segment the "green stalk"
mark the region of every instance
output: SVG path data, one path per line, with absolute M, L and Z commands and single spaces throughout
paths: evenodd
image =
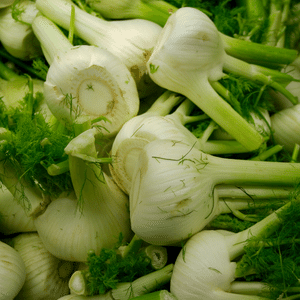
M 73 46 L 71 42 L 68 39 L 56 25 L 52 21 L 41 15 L 34 19 L 32 26 L 34 33 L 38 39 L 41 44 L 43 52 L 48 63 L 50 66 L 57 54 L 62 51 L 66 51 L 72 48 Z
M 19 75 L 12 70 L 12 69 L 7 66 L 0 60 L 0 77 L 6 80 L 11 81 L 23 79 L 24 81 L 24 77 Z
M 286 25 L 290 16 L 291 2 L 290 0 L 285 0 L 283 4 L 282 15 L 281 22 L 281 26 L 280 31 L 278 35 L 278 40 L 276 46 L 276 47 L 283 48 L 285 47 L 286 35 L 286 31 L 287 27 Z
M 183 96 L 180 95 L 171 91 L 167 90 L 160 96 L 159 96 L 147 111 L 147 113 L 163 116 L 169 114 L 174 107 L 182 101 L 183 97 Z
M 145 5 L 142 12 L 140 15 L 140 17 L 145 19 L 156 23 L 162 26 L 164 26 L 167 20 L 171 13 L 174 13 L 178 8 L 164 1 L 160 1 L 156 0 L 157 1 L 152 1 L 146 2 L 142 1 L 139 3 L 145 4 L 148 6 L 146 8 Z
M 264 2 L 260 0 L 242 0 L 237 2 L 240 7 L 245 7 L 246 9 L 246 14 L 248 19 L 251 20 L 256 20 L 263 19 L 266 17 L 266 13 L 264 5 Z
M 127 246 L 125 246 L 120 249 L 119 249 L 123 258 L 127 257 L 129 254 L 136 253 L 138 252 L 143 242 L 143 240 L 138 237 L 139 236 L 134 235 L 130 242 Z
M 154 0 L 150 1 L 138 0 L 140 1 L 126 1 L 120 0 L 110 1 L 112 0 L 104 1 L 91 0 L 87 1 L 92 8 L 108 19 L 143 19 L 151 21 L 156 23 L 160 25 L 160 26 L 164 26 L 167 20 L 171 13 L 176 11 L 178 8 L 167 2 L 163 1 Z
M 203 135 L 198 139 L 198 143 L 196 147 L 203 151 L 207 153 L 214 154 L 241 153 L 248 152 L 247 148 L 239 142 L 235 140 L 208 140 L 214 130 L 219 126 L 212 120 L 209 125 L 203 133 Z M 209 118 L 208 115 L 204 114 L 193 116 L 189 116 L 193 109 L 195 104 L 188 99 L 187 99 L 181 103 L 173 113 L 167 116 L 170 119 L 174 120 L 174 122 L 180 124 L 185 125 L 190 122 L 195 122 L 204 120 Z
M 235 38 L 230 37 L 221 33 L 220 34 L 227 54 L 239 59 L 241 59 L 251 63 L 264 65 L 265 67 L 272 66 L 280 66 L 289 64 L 293 62 L 297 58 L 298 54 L 297 50 L 283 48 L 279 48 L 271 46 L 256 43 Z
M 148 246 L 143 249 L 143 250 L 147 256 L 151 261 L 151 265 L 154 270 L 158 270 L 163 268 L 166 264 L 168 259 L 168 255 L 166 247 L 159 246 L 153 245 L 148 245 Z
M 270 7 L 270 12 L 268 20 L 268 27 L 266 31 L 265 39 L 263 43 L 264 43 L 271 46 L 276 46 L 278 39 L 278 35 L 281 29 L 282 11 L 282 1 L 275 0 L 271 0 Z
M 75 9 L 74 5 L 72 5 L 71 10 L 70 24 L 69 27 L 68 39 L 71 44 L 73 44 L 74 33 L 75 29 Z
M 194 88 L 186 89 L 186 96 L 190 99 L 206 114 L 220 126 L 231 135 L 247 149 L 250 151 L 258 149 L 263 142 L 263 138 L 249 123 L 228 104 L 225 100 L 218 95 L 208 82 L 204 79 L 198 78 L 203 82 L 197 84 Z
M 217 92 L 219 94 L 235 109 L 238 113 L 242 115 L 242 112 L 240 104 L 238 100 L 234 97 L 230 91 L 223 86 L 220 82 L 216 81 L 211 81 L 210 83 L 212 86 Z
M 67 159 L 63 161 L 55 164 L 51 164 L 50 166 L 45 169 L 47 169 L 47 173 L 52 176 L 56 176 L 64 173 L 68 171 L 69 171 L 69 160 Z
M 264 151 L 258 155 L 249 159 L 249 160 L 258 161 L 264 161 L 266 160 L 273 155 L 279 152 L 283 149 L 283 146 L 279 145 L 276 145 Z
M 126 300 L 152 292 L 170 281 L 173 269 L 173 264 L 169 264 L 163 268 L 143 276 L 137 279 L 130 283 L 122 283 L 118 284 L 116 289 L 112 289 L 111 292 L 113 299 L 118 300 Z
M 33 76 L 42 80 L 45 80 L 46 78 L 33 68 L 28 65 L 28 63 L 26 63 L 11 55 L 4 49 L 2 48 L 0 48 L 0 57 L 2 57 L 8 60 L 18 66 L 22 69 L 26 71 L 28 74 Z
M 162 290 L 158 291 L 150 293 L 136 297 L 132 298 L 134 300 L 176 300 L 177 298 L 172 294 L 166 290 Z
M 293 151 L 291 161 L 293 163 L 298 161 L 299 153 L 300 149 L 300 145 L 298 144 L 296 144 Z
M 228 238 L 228 243 L 230 250 L 229 249 L 230 260 L 233 260 L 238 257 L 244 253 L 244 247 L 247 243 L 249 238 L 253 236 L 257 238 L 261 238 L 270 236 L 274 232 L 278 229 L 284 220 L 280 219 L 280 214 L 285 212 L 291 207 L 292 203 L 290 200 L 289 202 L 281 207 L 271 214 L 266 217 L 262 220 L 249 228 L 241 232 L 235 234 Z M 236 274 L 237 277 L 240 277 L 239 274 Z
M 230 73 L 247 78 L 247 79 L 261 83 L 271 87 L 281 93 L 285 96 L 290 100 L 292 104 L 298 104 L 298 99 L 293 95 L 281 84 L 275 81 L 281 78 L 285 80 L 285 76 L 280 75 L 283 74 L 280 72 L 269 70 L 262 67 L 256 66 L 245 62 L 229 55 L 227 55 L 225 60 L 224 67 L 224 71 Z M 269 73 L 269 75 L 266 74 Z

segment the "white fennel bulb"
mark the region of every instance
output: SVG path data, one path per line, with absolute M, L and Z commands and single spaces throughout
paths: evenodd
M 38 16 L 33 23 L 33 29 L 38 38 L 41 42 L 45 55 L 48 59 L 50 65 L 44 86 L 44 96 L 49 108 L 57 119 L 68 125 L 72 124 L 77 117 L 82 116 L 88 116 L 91 121 L 96 120 L 92 125 L 104 128 L 101 133 L 102 135 L 111 136 L 115 135 L 120 129 L 125 122 L 137 114 L 139 106 L 139 98 L 135 82 L 130 73 L 122 61 L 108 51 L 95 46 L 91 46 L 85 45 L 74 47 L 72 45 L 53 22 L 43 16 Z
M 34 1 L 27 0 L 23 0 L 16 3 L 15 9 L 22 13 L 18 15 L 18 20 L 15 20 L 12 15 L 12 6 L 8 6 L 0 10 L 0 39 L 1 43 L 6 50 L 13 56 L 18 58 L 22 60 L 30 60 L 34 58 L 42 55 L 42 51 L 39 43 L 32 30 L 31 25 L 34 18 L 38 12 Z M 1 0 L 0 7 L 1 7 L 2 2 Z
M 277 112 L 271 116 L 271 126 L 273 133 L 274 139 L 276 143 L 281 145 L 290 153 L 292 153 L 296 144 L 300 144 L 299 127 L 300 129 L 300 104 L 299 104 L 283 109 Z
M 93 128 L 85 131 L 70 142 L 65 150 L 68 155 L 70 172 L 75 194 L 60 198 L 50 203 L 45 212 L 36 218 L 34 222 L 38 233 L 48 251 L 57 257 L 65 260 L 81 262 L 86 262 L 88 251 L 92 249 L 98 254 L 103 247 L 108 248 L 114 245 L 121 231 L 125 240 L 128 240 L 131 234 L 128 206 L 128 197 L 118 187 L 111 178 L 102 171 L 101 166 L 97 161 L 97 155 L 95 137 L 97 129 Z
M 21 289 L 25 281 L 26 273 L 25 265 L 19 253 L 13 248 L 4 242 L 0 241 L 0 300 L 13 300 L 17 295 Z
M 235 280 L 235 273 L 236 263 L 230 261 L 229 255 L 226 242 L 225 237 L 216 231 L 209 231 L 205 230 L 200 233 L 195 235 L 188 240 L 183 251 L 179 254 L 174 265 L 173 276 L 172 274 L 171 283 L 172 293 L 182 300 L 203 299 L 210 300 L 223 299 L 236 299 L 232 298 L 228 294 L 227 298 L 221 296 L 224 292 L 230 290 L 230 284 Z M 188 279 L 188 285 L 186 280 Z
M 97 17 L 85 12 L 68 0 L 37 0 L 36 4 L 39 10 L 47 17 L 60 26 L 67 30 L 70 29 L 71 8 L 73 4 L 75 9 L 74 33 L 91 45 L 95 45 L 109 51 L 119 58 L 128 68 L 136 82 L 140 97 L 142 98 L 154 92 L 156 86 L 150 78 L 147 71 L 146 63 L 162 29 L 158 24 L 150 21 L 139 19 L 116 21 L 108 21 Z
M 165 140 L 156 140 L 147 144 L 141 151 L 134 171 L 131 189 L 129 194 L 131 227 L 135 234 L 148 243 L 160 245 L 176 244 L 181 242 L 202 229 L 212 220 L 222 212 L 217 193 L 215 189 L 218 185 L 281 186 L 293 186 L 300 178 L 300 165 L 296 163 L 287 163 L 260 161 L 252 161 L 222 158 L 206 154 L 193 146 L 179 141 Z
M 298 199 L 293 199 L 260 221 L 248 228 L 237 233 L 221 230 L 204 230 L 191 237 L 184 246 L 176 259 L 172 276 L 170 283 L 170 290 L 178 299 L 185 300 L 242 300 L 247 299 L 252 300 L 275 299 L 271 292 L 273 287 L 269 284 L 263 281 L 259 282 L 248 280 L 240 281 L 235 279 L 253 274 L 249 270 L 249 265 L 242 259 L 245 252 L 245 246 L 251 246 L 251 241 L 264 241 L 280 228 L 282 224 L 286 223 L 288 217 L 295 217 L 295 206 L 299 205 Z M 272 247 L 272 243 L 265 247 Z
M 0 212 L 1 216 L 0 223 L 0 233 L 7 235 L 15 233 L 25 232 L 36 231 L 33 221 L 33 219 L 26 214 L 23 208 L 14 198 L 10 191 L 3 185 L 0 189 Z
M 132 177 L 139 152 L 148 143 L 157 139 L 167 139 L 185 142 L 196 147 L 207 153 L 214 154 L 222 154 L 243 152 L 247 152 L 246 148 L 236 141 L 208 141 L 197 137 L 183 125 L 193 122 L 209 118 L 204 114 L 193 116 L 189 116 L 195 105 L 187 98 L 171 113 L 172 108 L 178 101 L 182 101 L 182 97 L 167 90 L 163 95 L 160 96 L 146 112 L 137 116 L 126 122 L 117 135 L 113 143 L 111 154 L 113 158 L 113 163 L 109 165 L 111 173 L 114 179 L 121 188 L 128 194 L 130 192 Z
M 68 281 L 76 267 L 76 263 L 68 261 L 61 260 L 52 255 L 45 247 L 37 233 L 22 233 L 12 239 L 14 249 L 20 254 L 24 262 L 26 270 L 26 279 L 22 288 L 15 299 L 29 300 L 33 299 L 38 300 L 55 300 L 69 293 Z
M 153 81 L 162 87 L 184 95 L 192 101 L 205 113 L 209 116 L 220 126 L 250 151 L 258 149 L 265 139 L 216 92 L 211 83 L 219 80 L 224 76 L 224 72 L 231 73 L 257 81 L 270 86 L 289 96 L 292 102 L 296 99 L 280 84 L 273 79 L 283 74 L 279 71 L 274 75 L 274 71 L 249 64 L 241 60 L 232 57 L 226 54 L 221 36 L 212 20 L 205 14 L 197 9 L 189 7 L 182 7 L 170 16 L 162 31 L 151 55 L 147 63 L 148 70 Z

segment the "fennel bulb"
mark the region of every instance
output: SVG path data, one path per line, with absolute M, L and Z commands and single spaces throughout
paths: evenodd
M 221 36 L 214 24 L 209 17 L 199 10 L 188 7 L 182 7 L 170 16 L 160 35 L 159 39 L 147 63 L 147 67 L 151 77 L 156 83 L 162 87 L 184 95 L 192 101 L 221 127 L 231 135 L 246 148 L 250 151 L 258 149 L 265 139 L 226 102 L 216 92 L 210 83 L 221 79 L 224 75 L 223 70 L 252 80 L 259 81 L 272 87 L 289 96 L 290 100 L 295 102 L 294 96 L 284 89 L 282 85 L 274 80 L 282 76 L 281 72 L 275 72 L 271 70 L 253 65 L 248 64 L 245 62 L 232 57 L 226 54 Z
M 44 87 L 44 96 L 49 107 L 54 116 L 63 123 L 69 126 L 72 125 L 76 118 L 80 116 L 88 116 L 93 123 L 94 126 L 99 128 L 99 135 L 113 136 L 117 133 L 125 122 L 137 114 L 139 106 L 139 98 L 135 82 L 128 70 L 121 60 L 106 50 L 95 46 L 82 45 L 80 46 L 73 46 L 52 21 L 43 16 L 37 16 L 32 25 L 34 31 L 41 44 L 50 65 Z
M 171 292 L 179 299 L 185 300 L 200 299 L 210 299 L 214 300 L 219 299 L 238 299 L 242 300 L 247 299 L 257 300 L 268 299 L 278 299 L 287 294 L 292 283 L 288 282 L 284 286 L 285 291 L 280 291 L 280 286 L 274 286 L 274 290 L 278 289 L 281 296 L 278 298 L 272 297 L 272 285 L 263 282 L 243 281 L 234 281 L 238 278 L 253 274 L 249 268 L 247 261 L 243 262 L 243 256 L 246 251 L 245 246 L 254 246 L 256 242 L 257 254 L 265 247 L 277 247 L 281 246 L 275 242 L 280 240 L 278 229 L 291 218 L 290 227 L 292 222 L 296 222 L 295 217 L 300 211 L 294 208 L 299 205 L 297 198 L 292 200 L 249 228 L 236 233 L 220 230 L 204 230 L 196 234 L 189 239 L 182 249 L 175 262 L 170 285 Z M 274 241 L 266 239 L 276 232 Z M 285 235 L 285 243 L 289 237 Z M 294 270 L 291 271 L 294 277 Z M 276 255 L 281 256 L 280 252 Z M 297 293 L 297 287 L 294 292 Z
M 300 104 L 299 104 L 283 109 L 277 112 L 271 116 L 271 126 L 273 133 L 274 139 L 276 143 L 282 145 L 287 152 L 291 154 L 293 151 L 296 144 L 300 144 L 299 130 L 300 122 Z
M 126 241 L 131 235 L 128 205 L 128 198 L 118 187 L 110 177 L 101 171 L 101 166 L 97 161 L 97 154 L 95 142 L 96 128 L 85 131 L 70 142 L 67 146 L 65 150 L 69 158 L 69 165 L 71 177 L 74 189 L 74 195 L 70 194 L 57 199 L 51 202 L 46 209 L 44 213 L 37 217 L 34 221 L 37 231 L 47 250 L 55 256 L 61 259 L 70 261 L 85 262 L 87 258 L 88 251 L 92 249 L 98 254 L 103 247 L 109 248 L 113 244 L 121 231 Z
M 0 300 L 13 300 L 21 289 L 25 281 L 26 273 L 25 265 L 19 253 L 13 248 L 4 242 L 0 241 Z
M 12 239 L 14 249 L 20 254 L 24 262 L 26 270 L 26 279 L 22 288 L 15 299 L 29 300 L 33 299 L 38 300 L 55 300 L 69 293 L 68 281 L 76 266 L 76 263 L 67 261 L 63 261 L 53 256 L 45 247 L 37 233 L 22 233 Z
M 166 140 L 156 140 L 149 143 L 141 150 L 132 179 L 132 184 L 129 196 L 130 202 L 130 216 L 132 229 L 137 236 L 149 243 L 159 245 L 173 245 L 181 242 L 201 230 L 212 220 L 222 212 L 215 187 L 219 185 L 280 186 L 287 186 L 292 187 L 300 178 L 300 164 L 294 163 L 285 163 L 261 161 L 251 161 L 221 158 L 204 153 L 192 145 L 178 141 Z
M 196 136 L 183 125 L 208 118 L 205 114 L 194 116 L 188 116 L 194 107 L 194 105 L 189 99 L 185 99 L 171 114 L 172 109 L 182 97 L 169 91 L 167 91 L 159 97 L 146 112 L 137 116 L 126 122 L 118 133 L 113 143 L 111 153 L 114 162 L 110 165 L 110 171 L 114 179 L 124 192 L 129 194 L 131 186 L 132 176 L 136 162 L 136 158 L 141 150 L 147 143 L 157 139 L 169 139 L 179 141 L 184 141 L 207 153 L 214 154 L 225 154 L 232 153 L 247 152 L 246 148 L 236 141 L 226 141 L 204 140 L 206 137 L 196 138 Z
M 10 191 L 3 185 L 2 185 L 0 189 L 0 213 L 2 217 L 0 221 L 1 226 L 0 227 L 0 232 L 6 235 L 9 235 L 15 233 L 25 232 L 36 231 L 35 227 L 33 223 L 33 219 L 31 217 L 27 216 L 23 208 L 14 198 Z
M 19 13 L 16 20 L 12 15 L 13 10 L 12 5 L 7 7 L 0 10 L 0 39 L 1 43 L 8 53 L 9 53 L 13 56 L 22 60 L 30 60 L 34 58 L 42 55 L 42 51 L 40 45 L 31 28 L 31 24 L 38 12 L 38 10 L 36 7 L 35 2 L 28 0 L 23 0 L 17 2 L 15 8 Z
M 101 19 L 86 12 L 77 7 L 68 0 L 37 0 L 36 4 L 41 13 L 60 26 L 67 30 L 70 30 L 70 25 L 71 9 L 73 4 L 75 9 L 74 33 L 88 43 L 107 50 L 119 58 L 127 67 L 135 80 L 140 98 L 142 98 L 154 92 L 157 87 L 150 78 L 146 67 L 146 63 L 162 29 L 159 25 L 150 21 L 139 19 L 116 21 L 109 21 Z

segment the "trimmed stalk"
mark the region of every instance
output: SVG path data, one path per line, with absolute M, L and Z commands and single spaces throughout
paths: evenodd
M 163 268 L 138 278 L 132 282 L 126 282 L 118 283 L 117 287 L 102 295 L 86 296 L 89 299 L 99 299 L 125 300 L 140 296 L 154 291 L 170 281 L 173 268 L 173 264 L 169 264 Z M 77 292 L 82 293 L 82 291 L 88 291 L 88 287 L 86 285 L 86 281 L 82 273 L 77 271 L 73 274 L 69 283 L 70 288 L 73 293 Z M 80 294 L 85 300 L 84 294 Z M 73 299 L 71 298 L 65 298 L 68 299 Z M 74 298 L 77 299 L 82 299 L 80 298 Z

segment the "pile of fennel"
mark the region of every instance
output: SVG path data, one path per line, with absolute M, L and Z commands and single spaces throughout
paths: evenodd
M 261 2 L 256 0 L 230 1 L 136 0 L 132 1 L 58 0 L 7 0 L 0 3 L 0 255 L 0 299 L 27 299 L 61 300 L 74 299 L 138 300 L 234 299 L 297 299 L 300 293 L 299 235 L 299 188 L 300 176 L 299 153 L 299 76 L 300 6 L 294 0 Z

